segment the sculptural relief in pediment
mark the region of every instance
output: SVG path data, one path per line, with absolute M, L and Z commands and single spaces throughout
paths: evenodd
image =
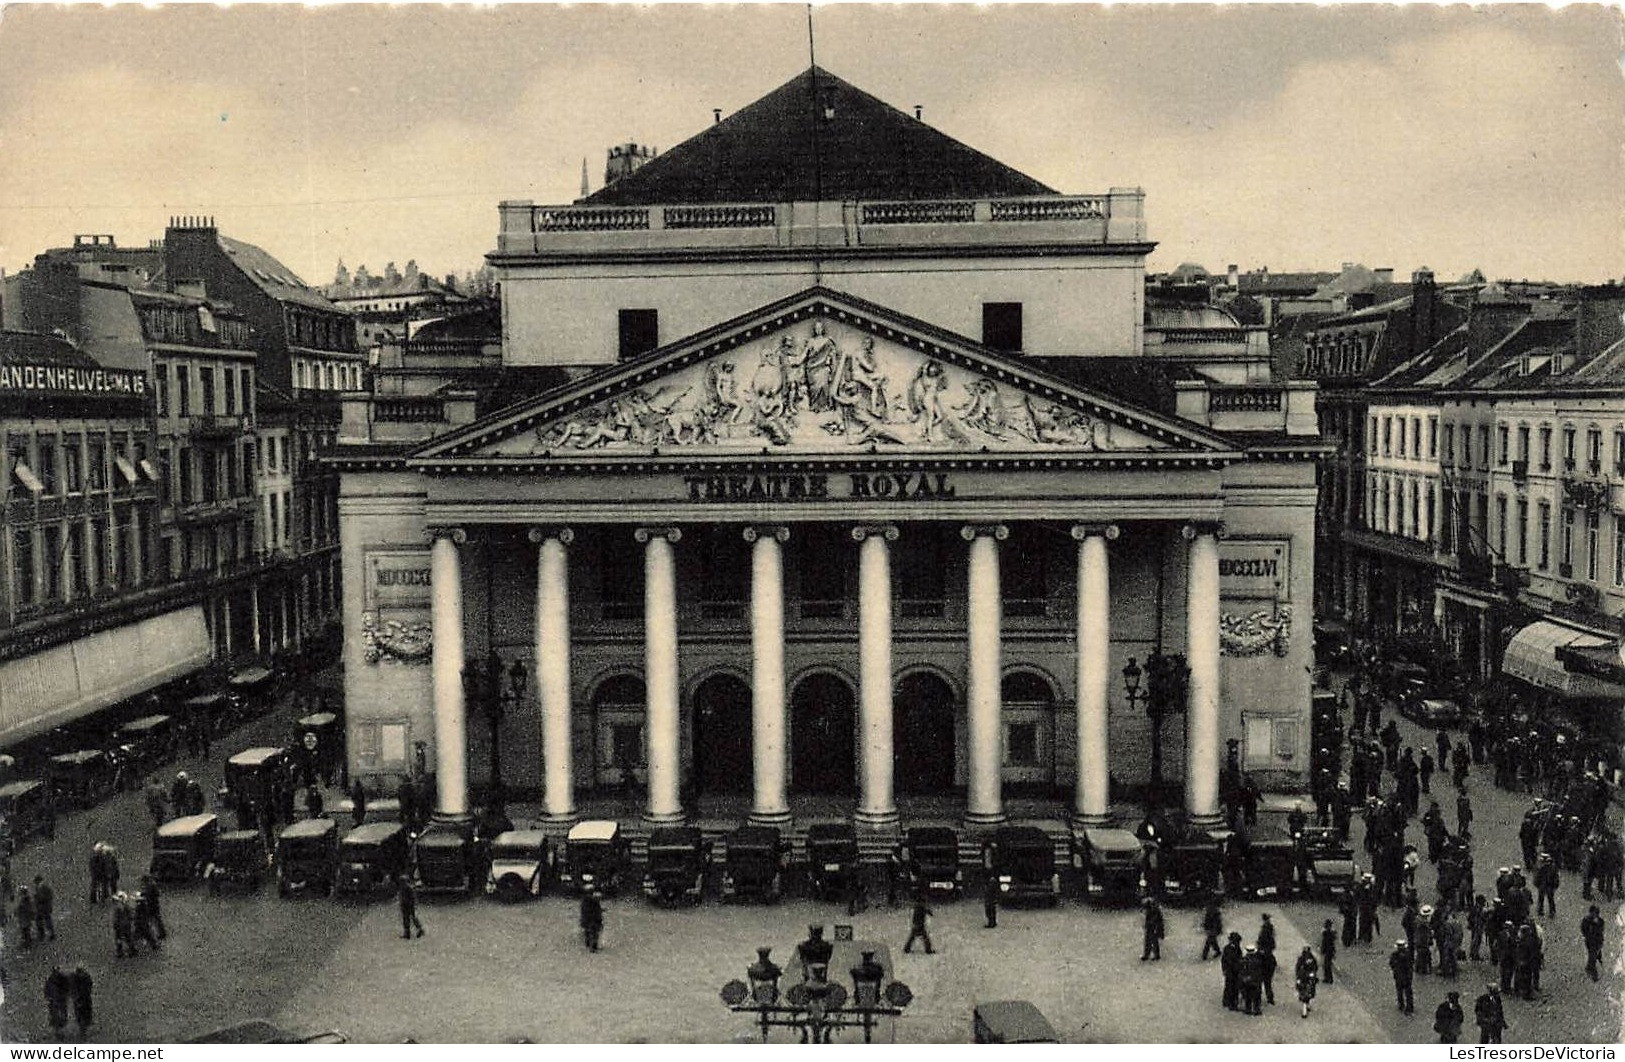
M 487 453 L 520 456 L 701 447 L 758 451 L 767 446 L 794 451 L 835 452 L 852 448 L 963 451 L 1055 449 L 1082 452 L 1163 448 L 1158 443 L 1072 405 L 823 318 L 813 318 L 760 340 L 685 366 L 654 382 L 624 391 L 536 427 L 531 434 L 502 443 Z

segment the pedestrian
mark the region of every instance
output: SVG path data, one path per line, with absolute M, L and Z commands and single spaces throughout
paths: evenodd
M 1262 1012 L 1261 999 L 1261 987 L 1264 982 L 1264 959 L 1255 946 L 1248 946 L 1241 957 L 1239 965 L 1239 982 L 1243 1012 L 1249 1015 L 1260 1016 Z
M 1475 1021 L 1480 1030 L 1480 1044 L 1497 1043 L 1502 1043 L 1502 1034 L 1507 1027 L 1499 986 L 1491 982 L 1475 1002 Z
M 151 904 L 143 890 L 138 890 L 134 897 L 129 897 L 125 893 L 127 903 L 132 907 L 132 927 L 134 935 L 145 941 L 151 950 L 158 950 L 161 946 L 155 931 L 156 927 Z
M 118 892 L 118 888 L 121 872 L 117 856 L 117 850 L 111 845 L 104 842 L 101 847 L 104 894 L 109 897 Z
M 1560 884 L 1560 875 L 1556 862 L 1549 853 L 1541 853 L 1533 876 L 1538 898 L 1536 911 L 1537 915 L 1548 914 L 1555 917 L 1556 913 L 1555 894 Z
M 44 983 L 44 994 L 47 1004 L 49 1021 L 53 1036 L 58 1039 L 62 1038 L 64 1028 L 67 1024 L 70 992 L 70 983 L 67 975 L 62 972 L 58 966 L 53 965 Z
M 1412 947 L 1415 961 L 1416 972 L 1422 974 L 1431 974 L 1434 937 L 1432 916 L 1434 912 L 1431 906 L 1424 905 L 1415 923 Z
M 1272 1005 L 1276 1003 L 1273 990 L 1273 978 L 1277 970 L 1276 949 L 1276 933 L 1268 913 L 1261 915 L 1261 924 L 1256 943 L 1257 950 L 1262 958 L 1262 983 L 1266 1002 Z
M 1587 958 L 1586 973 L 1594 981 L 1599 980 L 1599 967 L 1604 940 L 1605 923 L 1596 904 L 1589 906 L 1588 914 L 1582 920 L 1580 928 L 1586 951 Z
M 1324 920 L 1320 943 L 1321 955 L 1320 961 L 1325 983 L 1329 985 L 1334 984 L 1334 961 L 1337 953 L 1338 941 L 1338 936 L 1334 929 L 1332 920 L 1328 918 Z
M 1470 939 L 1469 956 L 1472 961 L 1482 961 L 1481 949 L 1488 924 L 1488 910 L 1485 897 L 1481 894 L 1476 894 L 1467 914 L 1467 926 Z
M 1439 769 L 1445 768 L 1449 762 L 1452 746 L 1448 732 L 1441 727 L 1436 730 L 1435 736 L 1436 762 Z
M 40 942 L 44 943 L 47 939 L 54 941 L 56 937 L 54 925 L 54 891 L 39 874 L 34 877 L 34 897 L 36 934 Z
M 1223 980 L 1223 992 L 1222 1001 L 1225 1008 L 1229 1010 L 1237 1010 L 1239 1003 L 1239 983 L 1240 965 L 1243 954 L 1240 934 L 1232 931 L 1220 955 L 1220 963 Z
M 313 783 L 306 788 L 304 799 L 308 819 L 317 819 L 322 817 L 324 809 L 324 802 L 320 789 Z
M 126 894 L 119 892 L 111 896 L 113 907 L 112 921 L 115 938 L 116 957 L 121 958 L 127 956 L 134 957 L 137 953 L 134 931 L 134 914 Z
M 358 777 L 353 782 L 350 793 L 352 805 L 353 824 L 358 827 L 364 823 L 367 807 L 367 795 L 361 781 Z
M 910 953 L 915 940 L 922 940 L 926 954 L 933 954 L 934 950 L 927 926 L 928 921 L 934 914 L 922 895 L 915 901 L 911 915 L 911 931 L 903 949 L 905 953 Z
M 32 894 L 28 886 L 24 885 L 17 889 L 16 917 L 19 927 L 21 948 L 27 950 L 33 946 L 36 921 L 36 908 Z
M 1450 761 L 1452 767 L 1453 781 L 1458 790 L 1464 791 L 1472 760 L 1471 754 L 1464 742 L 1457 742 L 1454 750 L 1451 754 Z
M 414 928 L 416 937 L 421 938 L 424 934 L 424 929 L 417 915 L 417 900 L 415 888 L 408 874 L 404 873 L 398 875 L 398 901 L 402 930 L 402 939 L 412 939 Z M 596 950 L 595 946 L 590 950 Z
M 166 797 L 163 787 L 155 780 L 151 780 L 144 788 L 144 795 L 146 806 L 153 821 L 154 829 L 160 826 L 165 822 L 167 813 L 166 802 Z
M 177 816 L 187 814 L 190 803 L 189 775 L 183 770 L 178 772 L 170 788 L 170 801 Z
M 996 875 L 989 873 L 985 876 L 983 892 L 983 901 L 985 921 L 984 928 L 997 928 L 1000 893 L 1000 884 Z
M 1296 992 L 1301 1008 L 1301 1016 L 1306 1019 L 1309 1014 L 1311 1003 L 1316 993 L 1319 965 L 1310 946 L 1305 945 L 1295 964 L 1294 976 Z
M 1463 790 L 1458 795 L 1456 803 L 1456 814 L 1458 825 L 1457 835 L 1464 842 L 1471 840 L 1471 825 L 1473 818 L 1473 809 L 1467 793 Z
M 81 963 L 70 977 L 70 988 L 74 1018 L 77 1025 L 81 1039 L 85 1038 L 88 1028 L 94 1022 L 93 999 L 94 979 Z
M 844 883 L 846 887 L 848 916 L 852 917 L 867 909 L 867 867 L 861 863 L 851 869 Z
M 1141 961 L 1160 961 L 1160 944 L 1165 934 L 1165 919 L 1161 908 L 1155 898 L 1148 897 L 1144 900 L 1143 943 Z
M 1425 794 L 1430 793 L 1430 785 L 1431 779 L 1436 769 L 1436 761 L 1429 751 L 1424 749 L 1420 755 L 1418 766 L 1418 774 L 1421 792 Z
M 1218 940 L 1223 932 L 1223 918 L 1218 898 L 1210 898 L 1203 915 L 1202 926 L 1205 936 L 1201 957 L 1202 962 L 1209 958 L 1210 948 L 1213 955 L 1222 957 L 1222 948 Z
M 582 895 L 580 907 L 579 920 L 583 935 L 584 944 L 589 951 L 595 953 L 599 950 L 604 919 L 603 905 L 596 888 L 588 888 Z
M 410 779 L 403 779 L 397 788 L 397 799 L 399 806 L 400 820 L 409 832 L 417 832 L 418 826 L 418 817 L 416 807 L 416 791 Z
M 1379 897 L 1373 874 L 1368 872 L 1362 875 L 1362 881 L 1357 890 L 1358 920 L 1358 940 L 1363 943 L 1372 943 L 1375 933 L 1382 932 L 1378 913 Z
M 1354 891 L 1352 889 L 1339 900 L 1339 910 L 1342 922 L 1341 933 L 1341 941 L 1345 948 L 1351 947 L 1357 936 L 1357 922 L 1358 916 Z
M 9 857 L 0 852 L 0 928 L 6 927 L 10 920 L 10 909 L 14 905 L 16 897 L 16 891 Z
M 1440 953 L 1439 972 L 1442 976 L 1454 978 L 1458 973 L 1458 966 L 1462 953 L 1463 928 L 1459 917 L 1452 913 L 1444 922 L 1441 931 L 1436 935 Z
M 167 939 L 167 929 L 162 916 L 161 905 L 161 897 L 157 883 L 151 874 L 142 875 L 137 901 L 144 907 L 146 919 L 155 931 L 158 940 Z
M 1414 971 L 1414 961 L 1407 942 L 1402 939 L 1396 941 L 1394 949 L 1389 958 L 1389 963 L 1394 983 L 1398 1009 L 1408 1015 L 1414 1013 L 1413 977 Z
M 1445 1000 L 1440 1003 L 1436 1010 L 1433 1028 L 1439 1035 L 1439 1043 L 1458 1043 L 1464 1019 L 1464 1013 L 1459 1001 L 1459 991 L 1449 991 Z

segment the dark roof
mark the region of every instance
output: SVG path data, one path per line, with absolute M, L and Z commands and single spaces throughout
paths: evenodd
M 1470 355 L 1478 358 L 1454 385 L 1458 387 L 1480 389 L 1502 388 L 1523 389 L 1533 386 L 1542 386 L 1545 373 L 1520 374 L 1522 357 L 1530 353 L 1555 353 L 1572 349 L 1574 322 L 1567 318 L 1538 319 L 1532 318 L 1518 318 L 1505 323 L 1511 325 L 1498 342 L 1481 344 L 1480 349 L 1471 351 Z
M 1625 339 L 1621 339 L 1602 351 L 1584 366 L 1575 371 L 1573 379 L 1592 387 L 1625 385 Z
M 1176 414 L 1176 381 L 1200 378 L 1187 367 L 1144 359 L 1115 356 L 1076 356 L 1072 357 L 1048 357 L 1023 359 L 1035 369 L 1080 387 L 1100 392 L 1139 408 L 1171 416 Z
M 581 201 L 593 205 L 726 202 L 765 202 L 1037 196 L 1058 194 L 1055 190 L 942 133 L 816 66 Z
M 421 326 L 412 336 L 413 341 L 461 339 L 485 339 L 496 342 L 501 340 L 501 305 L 493 301 L 470 311 L 453 313 L 433 320 Z
M 1258 295 L 1310 295 L 1337 276 L 1333 272 L 1310 272 L 1306 273 L 1242 273 L 1237 276 L 1237 288 L 1239 292 Z
M 509 366 L 485 380 L 476 382 L 474 378 L 459 381 L 442 390 L 471 389 L 477 391 L 476 416 L 481 417 L 560 388 L 577 376 L 558 366 Z
M 56 335 L 7 330 L 0 332 L 0 363 L 23 363 L 35 365 L 51 365 L 90 368 L 100 368 L 99 363 L 91 356 L 81 351 L 66 339 Z
M 338 310 L 329 300 L 308 285 L 287 267 L 259 247 L 221 235 L 217 237 L 220 247 L 252 282 L 274 299 L 320 309 Z

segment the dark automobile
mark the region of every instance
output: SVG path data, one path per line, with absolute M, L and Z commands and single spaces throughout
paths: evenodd
M 286 749 L 271 747 L 253 747 L 231 756 L 225 763 L 223 799 L 227 806 L 238 808 L 249 806 L 263 808 L 274 806 L 278 792 L 282 787 L 291 783 Z
M 1060 893 L 1060 879 L 1055 857 L 1055 844 L 1048 834 L 1036 827 L 1001 826 L 984 845 L 983 856 L 984 869 L 997 879 L 1001 898 L 1007 901 L 1037 899 L 1053 904 L 1058 902 Z
M 1223 864 L 1224 846 L 1222 841 L 1205 832 L 1192 831 L 1169 847 L 1166 862 L 1165 893 L 1171 897 L 1203 899 L 1219 891 Z
M 1299 856 L 1298 843 L 1291 839 L 1272 838 L 1251 841 L 1246 848 L 1244 869 L 1246 893 L 1253 899 L 1271 896 L 1286 897 L 1293 895 L 1298 887 Z
M 649 836 L 646 872 L 643 887 L 646 896 L 664 904 L 673 905 L 680 903 L 698 904 L 703 900 L 706 878 L 711 862 L 711 847 L 697 827 L 660 827 L 653 830 Z
M 554 870 L 554 853 L 546 835 L 538 830 L 511 830 L 500 833 L 492 840 L 490 848 L 490 864 L 485 885 L 485 892 L 507 902 L 514 902 L 540 894 Z
M 1462 712 L 1458 703 L 1453 700 L 1441 698 L 1418 698 L 1408 700 L 1402 703 L 1402 710 L 1405 715 L 1420 724 L 1434 729 L 1458 725 L 1462 719 Z
M 1395 664 L 1389 684 L 1389 692 L 1400 704 L 1403 710 L 1408 702 L 1424 699 L 1431 695 L 1431 679 L 1427 668 L 1419 664 L 1403 662 Z
M 1033 1003 L 1023 1000 L 979 1003 L 973 1009 L 973 1042 L 980 1044 L 1007 1043 L 1060 1043 L 1057 1032 Z
M 959 838 L 955 831 L 946 827 L 916 827 L 908 830 L 904 840 L 897 848 L 897 867 L 909 892 L 917 894 L 922 891 L 948 897 L 957 896 L 962 888 L 963 876 L 959 863 Z
M 1090 828 L 1084 830 L 1073 849 L 1074 866 L 1082 872 L 1085 896 L 1110 901 L 1136 901 L 1144 881 L 1145 851 L 1142 842 L 1130 831 L 1117 828 Z
M 1330 619 L 1316 620 L 1313 626 L 1313 640 L 1315 664 L 1323 668 L 1335 668 L 1353 664 L 1353 651 L 1352 638 L 1347 624 L 1340 620 Z
M 723 899 L 750 899 L 766 902 L 776 902 L 782 893 L 783 877 L 788 845 L 782 840 L 779 829 L 763 826 L 744 826 L 734 831 L 726 840 L 726 861 L 723 882 Z
M 5 845 L 7 853 L 31 837 L 42 835 L 49 839 L 55 837 L 55 795 L 51 786 L 40 780 L 19 780 L 0 786 L 0 822 L 5 823 Z
M 255 714 L 265 706 L 273 690 L 274 674 L 270 669 L 256 664 L 238 670 L 229 677 L 228 684 L 232 696 L 245 705 L 249 713 Z
M 258 830 L 236 830 L 219 834 L 215 844 L 214 858 L 203 873 L 212 893 L 218 894 L 225 884 L 238 885 L 258 891 L 269 868 L 269 860 L 263 835 Z
M 173 759 L 175 751 L 176 730 L 173 718 L 166 714 L 156 714 L 143 717 L 126 724 L 118 731 L 115 739 L 117 743 L 128 748 L 138 771 L 146 771 Z
M 1342 896 L 1352 890 L 1357 877 L 1353 848 L 1339 839 L 1336 829 L 1328 827 L 1310 826 L 1304 828 L 1298 838 L 1301 882 L 1310 895 L 1321 898 Z
M 171 882 L 196 880 L 213 861 L 219 830 L 218 817 L 212 814 L 197 814 L 176 818 L 156 828 L 153 841 L 153 851 L 149 871 L 157 880 Z
M 230 728 L 232 703 L 224 692 L 212 692 L 195 695 L 185 700 L 180 708 L 193 726 L 205 726 L 209 734 L 221 734 Z
M 844 899 L 852 886 L 853 878 L 861 872 L 857 842 L 853 827 L 844 823 L 821 823 L 808 826 L 806 837 L 809 887 L 812 895 L 821 899 Z
M 81 750 L 52 756 L 47 764 L 47 773 L 59 803 L 88 808 L 97 804 L 117 790 L 117 769 L 112 759 L 103 750 Z
M 339 844 L 336 886 L 338 892 L 368 894 L 383 890 L 393 890 L 399 877 L 406 871 L 408 859 L 408 839 L 405 830 L 398 822 L 375 822 L 357 827 L 344 836 Z
M 337 862 L 338 836 L 337 824 L 333 819 L 318 818 L 304 820 L 288 826 L 278 837 L 276 853 L 278 893 L 286 897 L 292 892 L 309 888 L 326 895 L 332 892 Z
M 456 828 L 433 828 L 418 837 L 413 848 L 416 880 L 420 890 L 426 893 L 454 893 L 469 894 L 485 880 L 472 836 Z
M 629 854 L 627 842 L 617 822 L 606 820 L 589 820 L 575 824 L 567 834 L 564 861 L 558 878 L 562 887 L 579 892 L 590 888 L 607 893 L 618 893 L 629 868 Z

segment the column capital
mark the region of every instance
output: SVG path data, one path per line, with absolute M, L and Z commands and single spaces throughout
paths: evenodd
M 1001 524 L 971 524 L 961 527 L 961 535 L 968 542 L 973 541 L 979 537 L 990 536 L 999 541 L 1007 540 L 1009 533 L 1008 526 Z
M 743 538 L 748 543 L 753 543 L 760 539 L 773 539 L 782 544 L 786 542 L 790 536 L 789 527 L 781 525 L 748 525 L 743 530 Z
M 682 533 L 680 528 L 673 526 L 664 526 L 660 527 L 639 527 L 634 530 L 634 537 L 639 544 L 646 544 L 656 537 L 663 538 L 674 544 L 681 539 Z
M 1187 541 L 1193 541 L 1198 535 L 1210 535 L 1222 540 L 1225 536 L 1225 525 L 1219 521 L 1192 521 L 1184 525 L 1181 531 L 1182 537 Z
M 888 524 L 861 524 L 851 528 L 851 536 L 856 542 L 861 542 L 870 537 L 880 537 L 889 542 L 897 541 L 900 535 L 900 531 L 896 525 Z
M 467 543 L 467 531 L 461 527 L 449 526 L 431 526 L 425 529 L 425 539 L 432 545 L 436 539 L 448 538 L 456 545 L 460 546 Z
M 1116 541 L 1120 536 L 1121 532 L 1119 526 L 1114 524 L 1100 524 L 1081 524 L 1073 525 L 1070 530 L 1071 536 L 1076 540 L 1080 542 L 1091 536 L 1101 536 L 1110 541 Z
M 537 526 L 529 529 L 527 533 L 528 540 L 534 544 L 540 544 L 550 539 L 555 539 L 567 546 L 573 543 L 574 533 L 572 529 L 568 527 Z

